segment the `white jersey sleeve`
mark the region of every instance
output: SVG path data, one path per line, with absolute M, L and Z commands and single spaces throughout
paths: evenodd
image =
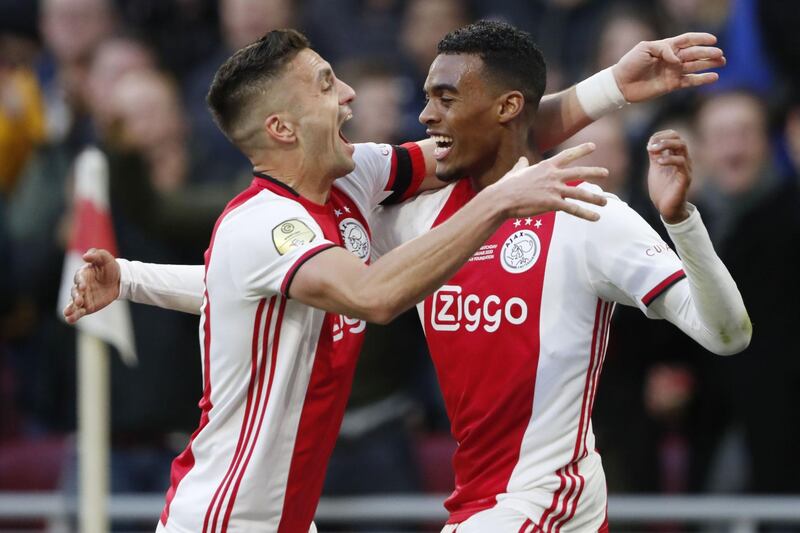
M 126 300 L 199 315 L 201 311 L 204 295 L 204 265 L 167 265 L 144 263 L 122 259 L 116 259 L 120 269 L 120 292 L 118 299 Z
M 649 308 L 651 303 L 673 285 L 685 277 L 681 261 L 675 252 L 666 244 L 655 230 L 635 211 L 613 194 L 605 193 L 595 185 L 584 183 L 580 187 L 591 188 L 593 192 L 604 194 L 609 202 L 604 207 L 588 206 L 599 212 L 601 217 L 598 222 L 587 223 L 585 239 L 587 271 L 590 283 L 601 298 L 640 308 L 648 317 L 657 318 Z
M 752 333 L 752 326 L 741 295 L 731 275 L 716 253 L 697 209 L 690 205 L 690 217 L 675 225 L 665 224 L 681 258 L 688 279 L 678 283 L 650 306 L 652 312 L 676 325 L 708 350 L 720 355 L 728 355 L 740 352 L 748 346 Z
M 281 198 L 265 196 L 247 202 L 230 213 L 219 226 L 215 241 L 215 251 L 219 250 L 228 266 L 232 282 L 245 299 L 257 299 L 276 294 L 287 296 L 292 279 L 302 264 L 318 253 L 337 245 L 325 237 L 322 230 L 315 220 L 299 203 Z
M 399 146 L 386 144 L 362 143 L 355 145 L 354 160 L 356 165 L 354 171 L 336 181 L 336 186 L 344 190 L 355 201 L 362 213 L 368 214 L 378 205 L 387 205 L 401 202 L 415 194 L 425 177 L 425 161 L 421 148 L 415 143 L 407 143 Z

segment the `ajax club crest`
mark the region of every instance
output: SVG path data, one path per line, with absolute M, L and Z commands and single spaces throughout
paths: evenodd
M 370 253 L 370 244 L 368 234 L 362 224 L 353 218 L 346 218 L 339 222 L 339 229 L 342 236 L 343 242 L 346 248 L 360 259 L 365 262 L 369 259 Z
M 541 245 L 538 237 L 532 230 L 518 230 L 511 234 L 506 240 L 502 246 L 500 253 L 500 262 L 504 270 L 515 275 L 526 271 L 533 267 L 540 255 Z

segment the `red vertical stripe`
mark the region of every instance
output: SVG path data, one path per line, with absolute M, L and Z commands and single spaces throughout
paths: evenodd
M 258 441 L 268 405 L 276 368 L 282 323 L 283 318 L 286 305 L 286 299 L 282 297 L 273 331 L 272 347 L 270 361 L 270 369 L 268 381 L 265 394 L 253 440 L 233 488 L 222 523 L 221 529 L 221 533 L 226 533 L 230 518 L 243 477 Z M 266 351 L 268 346 L 265 335 L 264 351 Z M 264 371 L 263 366 L 261 372 L 263 376 Z M 266 327 L 269 331 L 269 322 Z
M 262 299 L 259 304 L 253 329 L 251 355 L 251 373 L 245 410 L 236 449 L 228 469 L 210 503 L 205 516 L 203 533 L 206 533 L 212 509 L 214 513 L 210 531 L 216 531 L 220 509 L 226 497 L 234 475 L 238 468 L 247 445 L 250 440 L 261 396 L 261 390 L 263 386 L 263 378 L 266 355 L 266 350 L 262 349 L 259 353 L 259 340 L 266 341 L 274 309 L 275 299 L 274 295 L 270 300 L 263 328 L 262 323 L 263 308 L 265 307 L 266 299 Z M 254 391 L 255 393 L 255 405 L 252 405 Z
M 602 300 L 598 299 L 596 307 L 595 317 L 592 338 L 590 348 L 590 359 L 587 370 L 576 441 L 571 462 L 574 462 L 579 453 L 581 439 L 585 420 L 585 416 L 588 400 L 588 396 L 593 368 L 598 350 L 598 334 L 600 331 L 603 309 L 604 309 Z M 561 483 L 553 495 L 553 499 L 550 506 L 542 515 L 538 523 L 538 528 L 544 531 L 550 531 L 554 522 L 566 512 L 567 500 L 572 492 L 572 485 L 564 500 L 564 509 L 553 516 L 549 526 L 547 526 L 547 520 L 554 511 L 559 507 L 558 503 L 562 493 L 566 485 L 566 477 L 569 466 L 569 464 L 556 472 L 561 479 Z
M 593 382 L 590 394 L 590 401 L 587 416 L 587 421 L 591 418 L 598 384 L 608 344 L 608 336 L 614 304 L 610 303 L 605 303 L 601 323 L 601 336 L 596 350 L 598 354 L 598 360 L 594 372 Z M 581 485 L 575 497 L 572 502 L 572 508 L 570 514 L 559 524 L 558 529 L 570 520 L 575 515 L 580 497 L 585 486 L 585 481 L 581 475 Z M 587 423 L 583 438 L 583 450 L 579 460 L 588 456 L 589 451 L 587 445 L 589 428 Z M 575 463 L 575 468 L 577 473 L 577 463 Z
M 210 358 L 211 336 L 211 303 L 207 288 L 207 276 L 210 265 L 215 237 L 220 225 L 228 213 L 259 193 L 261 189 L 251 185 L 231 201 L 217 220 L 211 236 L 209 247 L 205 253 L 205 274 L 204 283 L 206 287 L 204 295 L 205 303 L 203 329 L 203 394 L 199 403 L 201 411 L 201 419 L 198 427 L 192 435 L 186 449 L 173 461 L 170 476 L 170 486 L 166 495 L 166 502 L 161 517 L 162 524 L 166 526 L 169 516 L 170 507 L 180 483 L 193 467 L 196 462 L 191 448 L 194 440 L 209 423 L 209 414 L 213 406 L 211 399 L 211 371 Z

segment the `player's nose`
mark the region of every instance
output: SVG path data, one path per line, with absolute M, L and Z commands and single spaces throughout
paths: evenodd
M 418 118 L 419 122 L 425 125 L 429 125 L 439 121 L 438 117 L 433 107 L 431 100 L 428 100 L 425 106 L 421 112 Z
M 339 100 L 339 104 L 344 105 L 348 104 L 355 99 L 356 94 L 353 88 L 346 83 L 340 80 L 337 80 L 338 88 Z

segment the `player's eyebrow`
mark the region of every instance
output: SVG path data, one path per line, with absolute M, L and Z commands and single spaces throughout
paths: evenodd
M 329 67 L 324 67 L 318 72 L 317 77 L 318 81 L 324 81 L 327 79 L 332 79 L 333 75 L 333 70 Z
M 458 89 L 454 85 L 446 83 L 438 83 L 431 86 L 424 87 L 424 89 L 427 94 L 447 92 L 458 93 Z

